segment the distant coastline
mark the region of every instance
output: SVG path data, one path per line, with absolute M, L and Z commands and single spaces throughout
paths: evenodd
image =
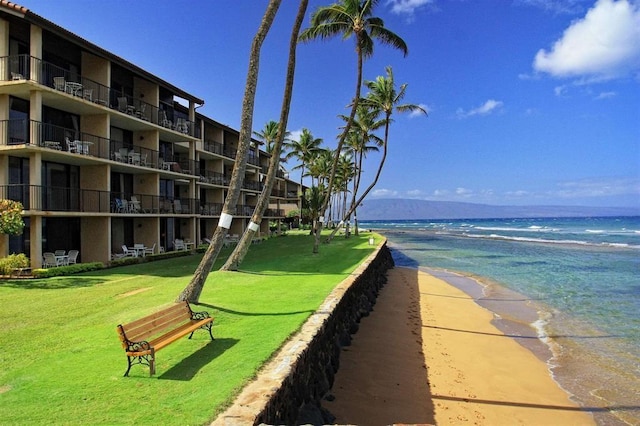
M 508 218 L 595 217 L 628 216 L 640 216 L 640 207 L 599 207 L 577 206 L 504 206 L 456 202 L 431 201 L 412 199 L 372 199 L 364 202 L 363 206 L 357 210 L 358 220 L 397 220 L 430 219 L 471 219 Z

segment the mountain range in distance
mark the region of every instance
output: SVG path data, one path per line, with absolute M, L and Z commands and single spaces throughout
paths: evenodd
M 476 219 L 567 217 L 593 217 L 616 216 L 640 216 L 640 208 L 626 207 L 599 207 L 577 206 L 503 206 L 458 202 L 433 201 L 412 199 L 367 199 L 357 211 L 358 220 L 400 220 L 423 219 Z

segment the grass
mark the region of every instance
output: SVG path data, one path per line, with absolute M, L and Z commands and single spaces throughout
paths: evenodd
M 337 238 L 329 245 L 321 245 L 319 254 L 311 255 L 312 237 L 302 233 L 292 234 L 252 246 L 240 272 L 216 271 L 230 251 L 224 249 L 207 281 L 196 310 L 207 310 L 215 318 L 213 343 L 205 330 L 196 332 L 191 340 L 183 338 L 157 353 L 157 374 L 150 378 L 147 366 L 134 365 L 128 378 L 122 377 L 126 367 L 126 357 L 116 334 L 116 325 L 134 320 L 172 302 L 188 282 L 202 255 L 197 255 L 49 279 L 0 281 L 0 417 L 2 425 L 45 424 L 160 424 L 198 425 L 212 421 L 282 344 L 324 300 L 330 291 L 360 264 L 374 249 L 367 244 L 370 233 L 348 239 Z

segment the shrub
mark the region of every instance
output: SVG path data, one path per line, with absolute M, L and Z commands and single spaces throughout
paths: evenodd
M 2 199 L 0 202 L 0 233 L 11 235 L 21 235 L 25 225 L 22 216 L 23 206 L 20 202 L 11 200 Z
M 23 252 L 19 254 L 12 254 L 5 258 L 0 259 L 0 274 L 5 275 L 9 275 L 14 268 L 25 268 L 29 267 L 30 261 Z
M 35 269 L 31 274 L 36 278 L 45 278 L 59 276 L 63 276 L 75 274 L 83 272 L 98 270 L 105 268 L 104 264 L 100 262 L 92 262 L 90 263 L 82 263 L 45 269 Z

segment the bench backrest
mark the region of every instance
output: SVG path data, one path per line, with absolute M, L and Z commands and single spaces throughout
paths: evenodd
M 177 303 L 167 308 L 129 323 L 118 326 L 119 335 L 123 348 L 127 349 L 127 341 L 136 342 L 147 340 L 154 336 L 158 335 L 163 331 L 174 328 L 179 325 L 189 321 L 192 316 L 192 312 L 187 301 Z

